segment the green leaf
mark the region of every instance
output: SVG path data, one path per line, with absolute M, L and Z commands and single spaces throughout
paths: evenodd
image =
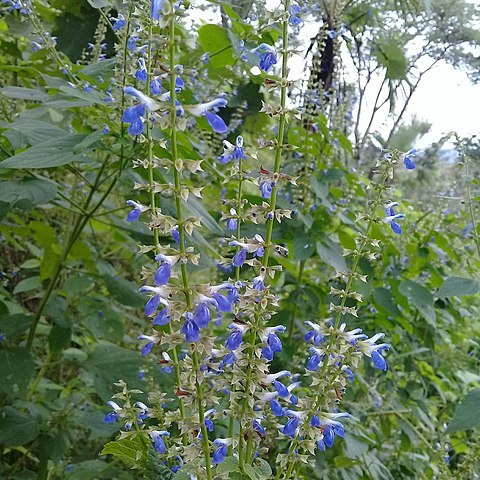
M 5 87 L 1 90 L 2 94 L 8 97 L 27 100 L 44 101 L 48 100 L 50 97 L 42 90 L 32 89 L 20 87 L 13 86 Z
M 68 135 L 68 132 L 50 123 L 26 118 L 18 120 L 8 125 L 8 130 L 14 130 L 20 133 L 26 137 L 30 145 L 32 145 Z
M 294 237 L 293 242 L 293 258 L 297 261 L 301 261 L 306 259 L 312 257 L 315 251 L 315 242 L 307 235 L 303 233 L 299 233 Z
M 28 292 L 39 289 L 42 285 L 40 276 L 33 276 L 28 278 L 21 280 L 16 286 L 13 291 L 13 294 L 16 295 L 22 293 Z
M 104 133 L 100 130 L 99 130 L 90 134 L 84 138 L 81 142 L 74 146 L 73 151 L 74 154 L 79 154 L 85 151 L 91 150 L 93 147 L 98 145 L 103 137 L 104 137 Z
M 225 458 L 225 459 L 222 463 L 218 464 L 217 469 L 217 474 L 222 474 L 240 471 L 239 468 L 238 459 L 232 456 L 229 456 Z
M 23 397 L 26 393 L 27 388 L 30 380 L 33 377 L 35 364 L 31 355 L 28 351 L 22 348 L 8 348 L 0 350 L 0 363 L 1 367 L 0 382 L 0 391 L 4 392 L 13 397 Z
M 146 302 L 145 298 L 139 294 L 137 285 L 123 278 L 106 274 L 103 276 L 106 285 L 113 298 L 123 305 L 141 308 Z
M 94 8 L 102 8 L 111 6 L 111 4 L 112 4 L 110 0 L 87 0 L 90 5 Z
M 457 408 L 451 422 L 448 426 L 446 433 L 449 434 L 474 428 L 480 425 L 480 389 L 476 389 L 469 392 Z
M 75 134 L 53 139 L 34 146 L 14 156 L 7 159 L 0 163 L 0 168 L 18 169 L 47 168 L 65 165 L 77 161 L 86 161 L 86 156 L 73 154 L 73 148 L 85 139 L 86 135 Z
M 32 441 L 38 437 L 40 429 L 38 423 L 34 417 L 28 414 L 19 412 L 14 408 L 10 406 L 4 407 L 0 413 L 0 444 L 4 444 L 4 446 L 12 446 L 23 445 Z
M 394 301 L 391 291 L 383 287 L 379 287 L 374 290 L 374 298 L 378 305 L 384 309 L 390 314 L 394 316 L 400 315 L 400 311 Z
M 439 298 L 445 298 L 455 296 L 474 295 L 480 291 L 480 285 L 478 281 L 474 279 L 461 277 L 447 277 L 444 282 L 438 291 L 436 295 Z
M 17 181 L 6 181 L 0 183 L 0 201 L 8 203 L 12 206 L 16 206 L 20 208 L 27 208 L 33 206 L 47 204 L 51 199 L 55 198 L 57 190 L 55 183 L 46 179 L 26 177 L 25 179 Z
M 410 280 L 404 280 L 399 286 L 399 292 L 404 296 L 408 298 L 411 305 L 417 308 L 429 323 L 434 324 L 436 317 L 434 306 L 434 299 L 429 290 L 422 285 Z
M 251 480 L 258 480 L 259 478 L 258 474 L 258 470 L 250 465 L 249 464 L 245 464 L 243 468 L 244 468 L 244 471 Z
M 31 321 L 32 317 L 22 314 L 16 314 L 10 315 L 0 315 L 0 334 L 4 335 L 7 338 L 11 337 L 23 332 L 29 328 Z
M 227 30 L 217 25 L 212 24 L 208 24 L 201 27 L 198 32 L 198 40 L 204 52 L 209 53 L 209 65 L 215 68 L 222 68 L 228 65 L 233 65 L 234 61 L 233 52 L 233 46 L 228 34 Z
M 386 78 L 393 80 L 400 80 L 405 79 L 408 68 L 408 61 L 404 52 L 398 39 L 391 38 L 389 39 L 384 39 L 378 42 L 374 54 L 376 57 L 379 64 L 386 68 Z
M 174 475 L 172 471 L 164 464 L 162 459 L 157 453 L 151 444 L 149 444 L 148 449 L 147 462 L 147 466 L 144 478 L 146 480 L 171 480 Z
M 255 461 L 259 464 L 258 466 L 261 477 L 270 478 L 272 475 L 272 470 L 270 464 L 265 460 L 261 458 L 259 458 Z
M 142 439 L 139 435 L 135 435 L 113 441 L 106 444 L 100 454 L 101 455 L 106 455 L 111 454 L 125 463 L 130 466 L 145 466 L 147 459 L 147 441 Z
M 59 325 L 55 324 L 50 331 L 49 338 L 48 337 L 49 345 L 50 349 L 54 352 L 59 352 L 69 345 L 71 340 L 72 332 L 72 328 L 64 328 Z
M 316 246 L 318 254 L 323 261 L 334 268 L 337 271 L 346 271 L 346 265 L 345 260 L 342 254 L 342 250 L 340 246 L 334 242 L 328 237 L 322 234 L 321 240 L 317 241 Z

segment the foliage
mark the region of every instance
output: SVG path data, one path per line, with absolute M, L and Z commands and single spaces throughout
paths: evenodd
M 434 63 L 442 59 L 469 69 L 476 62 L 466 45 L 477 42 L 475 7 L 462 2 L 346 2 L 324 12 L 305 2 L 292 12 L 287 1 L 272 13 L 260 2 L 224 2 L 201 7 L 222 21 L 197 25 L 188 2 L 174 10 L 171 2 L 89 0 L 85 2 L 1 2 L 0 37 L 3 78 L 0 150 L 0 366 L 0 475 L 14 479 L 132 479 L 251 478 L 361 479 L 366 478 L 469 478 L 478 473 L 478 333 L 480 244 L 476 213 L 479 198 L 476 142 L 457 139 L 458 160 L 448 163 L 438 159 L 436 146 L 417 155 L 417 169 L 406 173 L 403 162 L 424 124 L 402 125 L 396 95 L 403 84 L 411 87 L 406 106 L 422 77 L 420 54 L 412 54 L 407 42 L 426 41 L 425 55 Z M 323 17 L 318 54 L 331 39 L 337 56 L 344 41 L 358 68 L 360 82 L 346 96 L 339 82 L 302 89 L 287 76 L 287 61 L 304 23 Z M 386 100 L 397 114 L 391 132 L 378 141 L 393 150 L 385 158 L 369 147 L 371 126 L 362 132 L 359 121 L 366 87 L 364 69 L 383 72 Z M 157 274 L 170 323 L 153 325 L 142 311 Z M 200 332 L 202 340 L 186 339 L 185 325 L 205 297 L 208 312 L 219 316 Z M 283 417 L 275 417 L 261 394 L 276 394 L 291 386 L 288 399 L 280 399 Z M 267 374 L 287 370 L 302 378 L 302 384 L 266 382 Z M 390 348 L 376 345 L 348 330 L 359 328 L 370 337 L 384 331 Z M 138 91 L 156 99 L 141 115 L 127 109 L 148 103 Z M 238 357 L 233 367 L 221 364 L 231 350 Z M 240 298 L 218 310 L 227 292 Z M 243 331 L 243 348 L 229 348 Z M 231 259 L 248 249 L 247 263 Z M 359 115 L 356 122 L 346 121 L 348 109 Z M 198 105 L 216 99 L 211 111 Z M 341 76 L 341 61 L 335 62 L 335 75 Z M 214 422 L 214 433 L 207 431 L 208 418 Z M 149 82 L 158 77 L 160 93 Z M 312 331 L 326 338 L 316 343 Z M 146 60 L 144 81 L 140 58 Z

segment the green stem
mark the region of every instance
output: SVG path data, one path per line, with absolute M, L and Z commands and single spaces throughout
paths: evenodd
M 154 190 L 154 166 L 153 161 L 154 157 L 153 152 L 153 143 L 150 123 L 147 118 L 146 127 L 146 132 L 148 148 L 147 156 L 148 162 L 148 174 L 150 190 L 150 196 L 151 212 L 152 216 L 155 216 L 157 212 L 156 203 L 156 198 Z M 150 79 L 152 67 L 152 29 L 153 25 L 151 22 L 149 26 L 147 75 L 146 90 L 147 95 L 150 96 Z M 181 388 L 181 379 L 177 348 L 175 347 L 170 350 L 173 361 L 175 373 L 176 385 L 179 391 Z M 179 407 L 181 418 L 184 421 L 186 417 L 184 401 L 180 396 L 179 401 Z M 155 250 L 157 254 L 160 245 L 158 229 L 153 230 L 154 236 Z M 185 432 L 182 436 L 183 444 L 186 445 L 188 441 L 187 435 Z M 171 324 L 169 323 L 166 329 L 170 336 L 173 332 Z
M 169 45 L 170 94 L 171 152 L 171 157 L 173 165 L 175 192 L 175 201 L 178 224 L 179 236 L 179 248 L 181 256 L 181 274 L 184 294 L 186 299 L 187 307 L 190 311 L 192 307 L 191 293 L 188 280 L 187 268 L 186 263 L 183 261 L 186 257 L 185 240 L 185 232 L 181 199 L 181 173 L 177 167 L 178 153 L 176 118 L 176 101 L 175 84 L 176 80 L 174 72 L 175 68 L 175 11 L 172 4 L 173 11 L 170 20 Z M 203 388 L 199 378 L 200 372 L 200 364 L 197 352 L 192 344 L 192 357 L 194 368 L 196 373 L 195 380 L 196 395 L 198 404 L 198 417 L 201 431 L 206 474 L 207 480 L 213 480 L 208 433 L 205 423 L 205 412 L 203 404 Z
M 282 38 L 282 54 L 281 87 L 280 104 L 281 108 L 279 116 L 278 132 L 273 173 L 275 175 L 279 173 L 281 164 L 286 122 L 287 77 L 288 73 L 287 63 L 288 59 L 288 21 L 287 17 L 290 3 L 290 0 L 285 0 L 284 8 L 285 12 L 283 19 Z M 250 386 L 252 378 L 256 340 L 256 334 L 260 321 L 260 313 L 261 305 L 260 302 L 256 313 L 253 328 L 250 334 L 250 344 L 248 352 L 249 361 L 246 375 L 245 388 L 245 394 L 242 407 L 241 419 L 245 418 L 245 414 L 249 404 L 250 390 Z M 276 208 L 278 185 L 277 181 L 272 190 L 270 199 L 269 210 L 273 215 L 271 219 L 267 220 L 267 225 L 265 239 L 265 252 L 262 261 L 263 267 L 268 268 L 270 254 L 274 221 L 274 213 Z M 250 433 L 248 434 L 246 450 L 246 458 L 243 457 L 244 439 L 244 434 L 242 424 L 240 424 L 239 443 L 239 463 L 240 469 L 243 469 L 244 462 L 252 462 L 252 448 L 253 436 L 251 430 L 251 426 L 249 426 Z
M 236 235 L 238 241 L 241 237 L 241 221 L 243 205 L 242 197 L 243 183 L 243 158 L 239 158 L 238 169 L 237 201 L 236 204 L 237 220 L 237 224 Z M 229 422 L 228 434 L 228 438 L 233 438 L 234 430 L 235 419 L 233 415 L 230 415 Z M 230 389 L 230 410 L 233 405 L 233 395 L 235 391 L 235 385 L 233 382 Z M 240 280 L 241 267 L 235 267 L 235 278 L 237 282 Z M 233 453 L 233 446 L 231 443 L 228 448 L 228 454 L 230 457 Z M 242 247 L 237 247 L 238 252 Z

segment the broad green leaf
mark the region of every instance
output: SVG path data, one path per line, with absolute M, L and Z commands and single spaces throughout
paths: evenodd
M 0 391 L 4 392 L 13 397 L 24 397 L 28 384 L 34 373 L 34 362 L 30 352 L 22 348 L 4 348 L 0 350 L 0 363 L 1 367 L 0 382 Z
M 245 464 L 243 468 L 244 468 L 244 471 L 248 477 L 249 478 L 252 480 L 258 480 L 259 476 L 258 475 L 257 469 L 248 464 Z
M 212 24 L 208 24 L 201 27 L 198 32 L 198 40 L 204 52 L 209 53 L 209 65 L 215 68 L 221 68 L 234 63 L 233 52 L 233 46 L 229 37 L 227 30 L 217 25 Z
M 5 406 L 0 413 L 0 444 L 7 446 L 12 446 L 23 445 L 30 442 L 38 437 L 40 429 L 37 420 L 32 416 L 28 414 L 19 412 L 14 408 L 10 406 Z
M 219 474 L 223 474 L 237 471 L 241 471 L 239 469 L 238 459 L 232 456 L 228 456 L 230 457 L 226 457 L 224 461 L 217 466 L 217 473 Z
M 113 441 L 106 444 L 100 454 L 101 455 L 112 455 L 118 458 L 123 462 L 130 466 L 145 466 L 147 459 L 147 451 L 148 439 L 143 439 L 138 434 Z
M 386 68 L 386 77 L 391 80 L 401 80 L 405 78 L 408 68 L 408 62 L 405 53 L 397 39 L 391 38 L 377 42 L 376 49 L 374 53 L 380 65 Z
M 7 339 L 25 331 L 29 328 L 31 321 L 32 317 L 22 314 L 14 314 L 10 315 L 6 314 L 7 315 L 0 315 L 0 334 L 4 335 Z
M 24 119 L 20 119 L 8 125 L 8 130 L 16 130 L 26 137 L 30 145 L 32 145 L 68 135 L 67 131 L 47 122 L 26 118 Z
M 72 328 L 64 328 L 59 325 L 55 324 L 51 329 L 48 339 L 50 349 L 54 352 L 59 352 L 69 345 L 71 340 L 72 334 Z
M 7 86 L 9 87 L 4 87 L 1 91 L 2 94 L 8 97 L 13 98 L 28 100 L 40 101 L 43 102 L 51 98 L 42 90 L 33 89 L 13 86 Z
M 469 392 L 464 399 L 458 406 L 452 419 L 446 431 L 447 435 L 448 434 L 475 428 L 480 425 L 480 389 L 476 389 Z
M 120 277 L 116 277 L 106 274 L 103 277 L 105 281 L 105 284 L 113 298 L 123 305 L 140 308 L 146 303 L 146 299 L 142 295 L 138 293 L 138 286 L 132 282 Z
M 439 298 L 444 298 L 456 296 L 470 295 L 474 295 L 480 291 L 480 285 L 478 281 L 474 279 L 461 277 L 447 277 L 444 282 L 438 291 L 436 295 Z
M 379 287 L 374 290 L 374 298 L 378 305 L 384 309 L 390 314 L 394 316 L 400 315 L 400 311 L 394 301 L 391 291 L 383 287 Z
M 293 252 L 292 250 L 293 258 L 297 261 L 301 261 L 311 257 L 315 251 L 315 241 L 306 234 L 300 233 L 294 237 L 293 242 Z
M 25 177 L 24 179 L 15 181 L 6 181 L 0 183 L 0 201 L 9 203 L 20 208 L 46 204 L 56 196 L 57 189 L 55 183 L 49 180 L 40 178 Z
M 329 238 L 323 234 L 321 240 L 317 241 L 316 246 L 317 252 L 321 259 L 326 263 L 331 266 L 337 271 L 346 271 L 346 265 L 345 260 L 342 254 L 342 250 L 340 246 L 334 242 Z
M 404 280 L 399 287 L 399 292 L 404 296 L 408 298 L 411 305 L 418 309 L 428 322 L 434 324 L 436 317 L 434 306 L 434 299 L 429 290 L 422 285 L 410 280 Z
M 18 169 L 47 168 L 59 166 L 71 163 L 77 161 L 86 161 L 86 157 L 82 155 L 74 155 L 73 148 L 85 139 L 86 135 L 75 134 L 57 138 L 35 145 L 28 149 L 0 163 L 0 168 Z
M 265 460 L 261 458 L 259 458 L 255 461 L 259 464 L 258 466 L 259 472 L 261 477 L 270 478 L 272 475 L 272 470 L 270 464 Z
M 13 291 L 14 295 L 28 292 L 39 289 L 42 285 L 40 276 L 33 276 L 22 280 L 17 284 Z

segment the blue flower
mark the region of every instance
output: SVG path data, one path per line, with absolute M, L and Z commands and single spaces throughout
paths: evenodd
M 264 181 L 260 183 L 259 188 L 260 189 L 262 198 L 270 198 L 273 189 L 274 183 L 270 181 Z
M 319 439 L 318 441 L 317 439 L 317 448 L 321 451 L 326 451 L 327 448 L 323 439 Z
M 282 383 L 277 380 L 274 380 L 273 385 L 279 396 L 283 398 L 288 398 L 290 395 L 290 393 L 287 387 L 285 387 Z
M 198 304 L 193 314 L 193 320 L 199 328 L 206 328 L 210 321 L 211 316 L 209 306 L 204 302 Z
M 243 137 L 239 135 L 236 139 L 236 144 L 234 148 L 232 153 L 233 159 L 238 160 L 246 158 L 245 155 L 243 148 Z
M 404 164 L 407 169 L 411 170 L 416 168 L 416 166 L 414 158 L 417 152 L 417 150 L 416 149 L 412 149 L 405 153 L 404 158 Z
M 160 303 L 160 296 L 158 295 L 154 295 L 154 296 L 150 298 L 147 302 L 145 306 L 145 316 L 149 316 L 156 312 Z
M 156 272 L 154 278 L 154 283 L 159 286 L 167 284 L 170 278 L 171 274 L 171 267 L 170 263 L 166 262 L 163 262 L 159 267 Z
M 270 333 L 268 336 L 268 344 L 272 351 L 275 352 L 281 352 L 282 350 L 282 343 L 278 336 L 274 333 Z
M 254 276 L 252 283 L 252 288 L 257 290 L 259 291 L 263 291 L 265 288 L 264 282 L 264 278 L 260 275 L 255 277 Z
M 186 313 L 186 319 L 181 331 L 185 335 L 185 339 L 187 343 L 197 342 L 199 339 L 199 327 L 195 322 L 191 313 Z
M 233 365 L 236 361 L 236 355 L 235 357 L 234 353 L 228 353 L 222 360 L 219 365 L 220 370 L 223 370 L 225 366 L 229 365 Z
M 247 252 L 245 249 L 241 249 L 234 255 L 233 260 L 232 262 L 235 267 L 241 267 L 245 261 L 246 259 Z
M 306 368 L 311 371 L 317 371 L 321 361 L 321 356 L 317 353 L 313 353 L 313 355 L 312 355 L 308 358 Z
M 293 438 L 295 435 L 296 429 L 298 428 L 299 422 L 298 418 L 294 417 L 290 419 L 287 422 L 280 431 L 285 435 L 289 436 Z
M 299 25 L 302 21 L 302 19 L 298 16 L 302 11 L 299 5 L 294 5 L 290 6 L 289 11 L 290 16 L 288 21 L 290 25 L 294 26 Z
M 240 325 L 235 323 L 230 323 L 229 328 L 233 330 L 227 339 L 225 346 L 229 350 L 233 351 L 237 350 L 240 346 L 242 342 L 243 334 L 246 330 L 246 327 Z
M 266 72 L 274 65 L 277 63 L 277 60 L 274 52 L 268 51 L 266 52 L 261 54 L 259 58 L 259 65 L 260 69 Z
M 395 214 L 393 207 L 398 206 L 398 202 L 390 202 L 385 209 L 386 217 L 384 220 L 385 223 L 389 223 L 393 232 L 397 234 L 401 234 L 402 232 L 401 226 L 395 221 L 405 218 L 405 214 Z
M 261 420 L 255 419 L 252 424 L 253 426 L 253 430 L 257 432 L 261 435 L 263 436 L 266 435 L 266 430 L 262 425 L 260 421 Z
M 104 417 L 103 422 L 107 424 L 108 424 L 117 422 L 119 417 L 118 416 L 115 412 L 110 412 Z
M 276 399 L 272 398 L 270 401 L 270 408 L 272 412 L 275 416 L 280 417 L 284 415 L 284 410 L 280 404 Z
M 165 436 L 170 436 L 169 432 L 165 431 L 163 431 L 153 430 L 150 434 L 150 436 L 154 442 L 154 447 L 157 453 L 164 454 L 167 452 L 166 446 L 164 441 L 163 438 Z
M 372 361 L 375 368 L 384 371 L 388 370 L 387 369 L 387 364 L 385 359 L 382 354 L 377 351 L 373 351 L 371 355 Z
M 151 7 L 151 16 L 153 20 L 160 21 L 161 16 L 163 4 L 163 0 L 152 0 Z
M 274 357 L 274 353 L 270 347 L 268 346 L 263 346 L 261 350 L 261 357 L 264 358 L 269 361 L 272 361 Z
M 223 462 L 224 461 L 228 451 L 228 447 L 226 441 L 222 439 L 216 439 L 213 443 L 217 448 L 213 454 L 212 459 L 213 464 L 218 464 Z
M 126 203 L 129 205 L 134 207 L 134 209 L 127 214 L 126 221 L 128 222 L 132 222 L 137 220 L 144 209 L 144 207 L 140 204 L 132 200 L 128 200 Z
M 180 234 L 178 228 L 179 227 L 174 227 L 170 232 L 172 237 L 177 244 L 180 244 Z
M 205 111 L 205 116 L 208 122 L 212 128 L 214 132 L 219 133 L 224 133 L 228 132 L 228 128 L 225 123 L 223 119 L 218 115 L 215 113 L 209 111 Z
M 226 224 L 226 228 L 229 230 L 236 231 L 238 224 L 238 219 L 236 218 L 228 218 Z
M 139 67 L 136 72 L 135 77 L 137 80 L 142 81 L 146 81 L 148 76 L 146 68 L 145 60 L 143 58 L 139 58 L 138 61 Z
M 155 77 L 151 80 L 150 85 L 150 93 L 156 95 L 160 95 L 161 93 L 161 83 L 158 77 Z
M 325 444 L 328 448 L 333 446 L 335 434 L 334 433 L 333 428 L 331 425 L 327 425 L 324 429 L 323 434 L 323 440 Z
M 219 293 L 214 293 L 212 298 L 216 301 L 216 306 L 219 311 L 227 313 L 232 311 L 232 306 L 230 302 L 227 297 Z
M 117 31 L 126 26 L 127 23 L 124 17 L 120 12 L 118 15 L 118 18 L 112 17 L 109 19 L 114 22 L 111 28 L 115 31 Z
M 153 325 L 157 325 L 161 326 L 166 325 L 168 324 L 170 320 L 170 316 L 168 314 L 168 309 L 164 308 L 156 315 L 152 322 Z

